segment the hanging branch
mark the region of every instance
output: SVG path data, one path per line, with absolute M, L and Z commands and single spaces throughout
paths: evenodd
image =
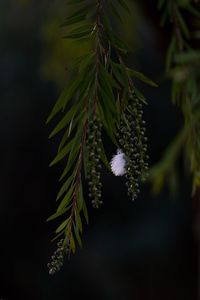
M 63 264 L 65 255 L 70 256 L 71 252 L 75 252 L 77 243 L 82 246 L 81 236 L 82 232 L 82 214 L 88 220 L 88 216 L 83 189 L 83 183 L 88 182 L 89 188 L 89 195 L 93 207 L 97 208 L 102 204 L 101 195 L 101 161 L 110 169 L 109 163 L 105 153 L 102 138 L 102 129 L 105 132 L 118 149 L 118 153 L 111 162 L 111 169 L 117 175 L 126 175 L 127 180 L 128 192 L 132 199 L 135 199 L 139 192 L 139 182 L 145 179 L 148 166 L 146 162 L 147 158 L 146 149 L 147 151 L 144 123 L 142 119 L 142 104 L 146 103 L 142 94 L 138 92 L 133 83 L 132 78 L 137 78 L 153 86 L 157 85 L 141 73 L 128 68 L 123 62 L 122 55 L 127 53 L 129 49 L 123 41 L 116 35 L 113 24 L 113 20 L 121 20 L 120 13 L 122 9 L 129 13 L 129 9 L 125 0 L 111 1 L 104 1 L 70 0 L 67 5 L 74 5 L 75 11 L 62 25 L 67 28 L 68 33 L 65 37 L 81 42 L 86 39 L 92 44 L 89 52 L 74 60 L 74 77 L 58 99 L 48 119 L 47 123 L 59 113 L 64 115 L 50 135 L 51 138 L 61 131 L 65 132 L 58 148 L 58 152 L 51 165 L 51 166 L 65 159 L 67 163 L 60 179 L 63 183 L 57 197 L 60 202 L 56 212 L 47 220 L 52 220 L 59 217 L 64 218 L 56 231 L 56 238 L 61 237 L 51 261 L 48 265 L 50 274 L 54 274 Z
M 200 57 L 200 53 L 199 49 L 192 47 L 195 35 L 192 29 L 190 29 L 185 20 L 184 14 L 192 18 L 200 18 L 200 11 L 197 5 L 193 5 L 191 1 L 183 1 L 181 0 L 173 1 L 162 0 L 158 1 L 159 7 L 162 11 L 161 22 L 163 26 L 167 22 L 171 24 L 171 39 L 166 56 L 166 67 L 167 75 L 171 77 L 172 81 L 172 102 L 178 106 L 182 112 L 184 123 L 184 127 L 182 131 L 175 139 L 166 151 L 160 163 L 153 167 L 150 173 L 150 178 L 153 182 L 155 190 L 160 191 L 164 183 L 165 182 L 172 183 L 172 188 L 176 187 L 173 182 L 179 180 L 173 176 L 175 176 L 175 164 L 179 156 L 181 151 L 184 151 L 187 172 L 189 168 L 193 178 L 192 194 L 194 195 L 196 190 L 200 185 L 200 99 L 200 90 L 199 86 L 200 78 L 199 65 Z M 174 160 L 170 158 L 174 156 Z M 188 169 L 188 161 L 190 165 Z
M 199 218 L 200 214 L 200 127 L 200 73 L 199 69 L 200 55 L 200 49 L 197 48 L 195 40 L 199 28 L 190 29 L 184 17 L 184 13 L 194 20 L 200 20 L 200 7 L 197 1 L 186 1 L 180 0 L 174 1 L 160 0 L 159 5 L 160 9 L 162 8 L 163 13 L 162 17 L 163 23 L 171 21 L 172 27 L 172 32 L 171 41 L 167 51 L 166 68 L 168 73 L 172 79 L 172 100 L 180 109 L 182 113 L 184 123 L 182 131 L 175 139 L 166 151 L 165 155 L 159 164 L 153 168 L 151 178 L 154 182 L 154 187 L 159 185 L 158 191 L 160 190 L 164 182 L 168 181 L 168 179 L 173 172 L 175 162 L 181 151 L 184 152 L 184 158 L 187 172 L 189 168 L 193 180 L 192 187 L 192 193 L 194 212 L 194 228 L 198 246 L 200 246 Z M 200 299 L 200 291 L 198 287 L 198 294 L 197 299 Z M 161 179 L 159 184 L 160 177 Z

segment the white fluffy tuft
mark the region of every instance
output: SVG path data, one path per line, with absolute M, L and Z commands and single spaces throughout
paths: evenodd
M 115 176 L 123 176 L 126 172 L 125 166 L 126 164 L 125 155 L 122 151 L 118 149 L 117 152 L 117 154 L 113 156 L 113 157 L 110 163 L 111 165 L 111 169 Z

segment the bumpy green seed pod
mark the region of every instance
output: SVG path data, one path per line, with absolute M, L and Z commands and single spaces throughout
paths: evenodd
M 64 239 L 61 239 L 57 244 L 57 248 L 54 253 L 51 257 L 52 261 L 47 264 L 47 266 L 49 269 L 49 274 L 52 275 L 53 275 L 60 270 L 63 265 L 64 261 L 64 257 L 67 251 L 66 245 L 64 248 Z
M 99 162 L 100 162 L 100 156 L 101 150 L 100 146 L 101 142 L 101 128 L 102 126 L 100 121 L 99 118 L 94 115 L 95 116 L 91 116 L 89 123 L 87 135 L 87 143 L 88 163 L 87 176 L 89 188 L 89 196 L 92 200 L 92 204 L 94 208 L 98 208 L 102 203 L 101 198 L 101 185 L 102 187 L 101 180 L 100 172 L 101 166 Z
M 125 176 L 127 181 L 128 195 L 132 197 L 133 201 L 137 197 L 140 191 L 139 188 L 139 182 L 144 181 L 147 175 L 148 165 L 147 161 L 148 157 L 146 154 L 147 149 L 145 133 L 145 129 L 144 125 L 145 123 L 142 119 L 142 106 L 135 94 L 133 94 L 133 98 L 126 108 L 122 116 L 119 131 L 119 143 L 121 148 L 125 155 L 126 159 L 126 172 Z

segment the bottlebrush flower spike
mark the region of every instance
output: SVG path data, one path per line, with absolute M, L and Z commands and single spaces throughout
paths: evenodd
M 119 148 L 117 151 L 117 154 L 113 156 L 113 157 L 110 163 L 111 165 L 111 169 L 115 176 L 123 176 L 126 172 L 125 164 L 126 165 L 125 155 Z

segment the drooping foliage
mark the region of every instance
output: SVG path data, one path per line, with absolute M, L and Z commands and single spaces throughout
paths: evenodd
M 166 54 L 166 73 L 172 82 L 171 91 L 172 103 L 179 107 L 183 118 L 183 127 L 179 133 L 166 150 L 161 161 L 153 167 L 150 173 L 150 179 L 153 181 L 154 189 L 158 193 L 162 188 L 164 183 L 168 183 L 172 190 L 176 189 L 179 178 L 176 164 L 182 153 L 186 173 L 189 173 L 193 179 L 192 195 L 195 195 L 196 191 L 200 186 L 200 84 L 200 71 L 199 67 L 200 59 L 199 41 L 200 19 L 200 5 L 198 1 L 184 0 L 169 1 L 167 0 L 161 0 L 157 2 L 161 13 L 161 26 L 171 26 L 171 35 L 168 48 Z
M 141 73 L 127 67 L 122 57 L 129 52 L 129 48 L 118 35 L 116 24 L 122 21 L 121 10 L 131 13 L 126 0 L 93 1 L 85 0 L 68 0 L 67 5 L 73 5 L 74 11 L 62 24 L 66 29 L 65 38 L 74 40 L 77 44 L 87 39 L 91 46 L 90 51 L 74 59 L 73 66 L 73 75 L 71 79 L 57 101 L 47 121 L 48 124 L 56 115 L 58 122 L 50 135 L 50 139 L 60 132 L 63 133 L 56 156 L 52 162 L 51 167 L 64 159 L 65 167 L 60 177 L 61 187 L 56 198 L 59 202 L 56 212 L 47 220 L 60 218 L 61 222 L 56 231 L 56 238 L 59 238 L 56 250 L 51 261 L 48 265 L 50 274 L 54 274 L 62 266 L 65 256 L 75 252 L 77 244 L 81 247 L 82 241 L 83 217 L 88 223 L 88 215 L 87 206 L 91 204 L 87 201 L 91 198 L 91 203 L 94 208 L 98 208 L 102 204 L 101 195 L 101 162 L 110 170 L 110 166 L 104 149 L 103 132 L 107 135 L 117 148 L 123 152 L 126 162 L 126 174 L 128 193 L 132 199 L 137 198 L 140 182 L 146 178 L 148 168 L 146 150 L 145 123 L 142 117 L 142 107 L 146 102 L 143 96 L 136 88 L 134 84 L 134 77 L 152 86 L 157 85 Z M 84 192 L 88 183 L 89 195 Z

